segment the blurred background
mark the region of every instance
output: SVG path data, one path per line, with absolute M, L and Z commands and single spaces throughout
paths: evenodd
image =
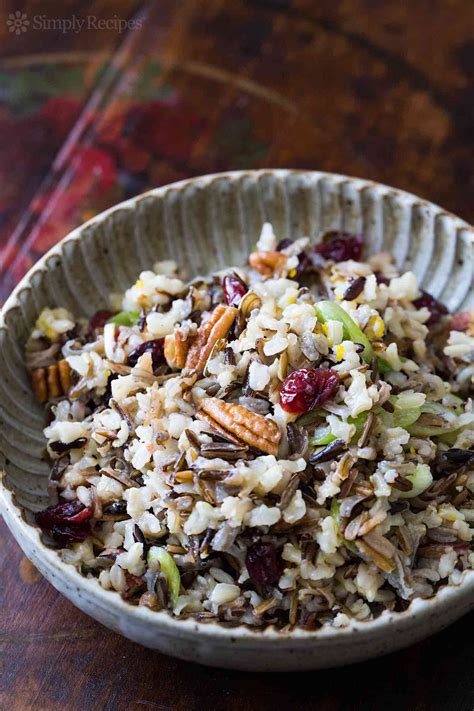
M 472 167 L 474 124 L 474 4 L 467 0 L 98 0 L 2 0 L 0 7 L 0 304 L 21 276 L 48 249 L 74 227 L 113 204 L 155 186 L 199 174 L 242 168 L 287 167 L 334 171 L 381 181 L 423 196 L 473 222 L 474 218 Z M 293 675 L 254 675 L 201 668 L 152 653 L 113 634 L 78 611 L 47 584 L 23 556 L 0 521 L 0 609 L 0 709 L 133 711 L 145 708 L 181 710 L 310 709 L 321 711 L 385 710 L 472 711 L 473 701 L 471 615 L 434 638 L 391 656 L 344 669 Z
M 142 3 L 137 0 L 29 0 L 3 0 L 0 11 L 0 300 L 4 300 L 18 279 L 40 255 L 75 226 L 110 205 L 150 188 L 194 175 L 232 169 L 271 167 L 315 168 L 369 178 L 409 190 L 438 203 L 468 220 L 474 220 L 472 173 L 474 85 L 474 10 L 467 0 L 427 0 L 384 2 L 375 0 L 163 0 Z

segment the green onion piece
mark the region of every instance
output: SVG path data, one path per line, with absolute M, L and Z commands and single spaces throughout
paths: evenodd
M 327 425 L 322 425 L 317 429 L 316 429 L 313 436 L 309 441 L 310 446 L 315 446 L 315 447 L 329 444 L 337 438 L 331 431 L 330 427 Z M 355 425 L 356 430 L 354 436 L 357 437 L 361 434 L 369 413 L 364 411 L 357 416 L 348 418 L 348 423 Z
M 440 403 L 432 401 L 426 400 L 421 407 L 423 413 L 427 413 L 432 414 L 441 415 L 450 414 L 450 409 Z
M 376 356 L 377 360 L 378 368 L 380 375 L 384 375 L 392 370 L 391 366 L 382 358 L 380 356 Z
M 156 570 L 156 564 L 158 563 L 160 568 L 166 579 L 170 596 L 171 603 L 173 607 L 175 606 L 179 595 L 181 583 L 179 571 L 173 558 L 165 548 L 154 546 L 148 551 L 147 562 L 149 567 Z
M 454 432 L 459 429 L 458 420 L 454 413 L 446 407 L 439 403 L 428 401 L 421 406 L 421 414 L 429 414 L 436 415 L 443 419 L 443 423 L 430 425 L 416 422 L 407 428 L 411 435 L 425 437 L 439 436 Z M 451 415 L 452 419 L 446 418 Z
M 453 403 L 452 407 L 454 408 L 454 412 L 458 415 L 463 414 L 465 406 L 465 401 L 460 397 L 453 394 L 450 395 L 451 399 Z
M 137 324 L 139 316 L 139 312 L 133 311 L 121 311 L 107 321 L 107 323 L 114 323 L 121 326 L 132 326 Z
M 397 407 L 397 396 L 390 396 L 389 401 L 395 408 L 393 413 L 388 412 L 382 408 L 377 412 L 377 416 L 387 428 L 399 427 L 406 429 L 415 423 L 422 413 L 422 407 L 407 408 L 403 409 Z
M 425 464 L 418 464 L 414 473 L 406 477 L 412 484 L 412 489 L 409 491 L 404 491 L 398 493 L 401 498 L 412 498 L 418 496 L 426 490 L 433 483 L 433 478 L 429 466 Z
M 331 504 L 330 510 L 330 514 L 334 521 L 337 527 L 339 528 L 340 524 L 340 502 L 335 498 L 333 498 Z
M 332 301 L 320 301 L 315 306 L 316 313 L 320 322 L 324 323 L 328 320 L 333 320 L 341 322 L 343 326 L 344 337 L 352 342 L 361 344 L 364 348 L 362 355 L 367 364 L 371 362 L 373 351 L 372 347 L 368 339 L 359 327 L 341 306 Z
M 413 408 L 408 408 L 404 410 L 396 409 L 393 416 L 394 427 L 400 427 L 405 429 L 413 424 L 417 421 L 421 414 L 421 410 L 418 406 Z
M 438 435 L 438 442 L 441 442 L 449 447 L 454 447 L 460 431 L 458 430 L 452 430 L 454 431 L 444 433 Z
M 383 375 L 393 370 L 393 369 L 386 360 L 379 356 L 376 356 L 378 365 L 379 373 Z M 399 356 L 401 363 L 406 362 L 407 358 L 403 356 Z
M 327 411 L 320 407 L 319 407 L 314 410 L 304 414 L 300 416 L 296 419 L 296 424 L 300 426 L 307 426 L 311 424 L 317 420 L 321 418 L 325 418 L 327 414 Z
M 321 427 L 318 432 L 318 430 L 316 430 L 313 437 L 309 441 L 310 446 L 317 446 L 326 445 L 330 443 L 337 438 L 332 434 L 329 426 L 325 427 Z
M 361 434 L 370 411 L 365 411 L 354 417 L 348 417 L 348 424 L 354 424 L 356 428 L 356 432 L 354 436 L 358 436 Z

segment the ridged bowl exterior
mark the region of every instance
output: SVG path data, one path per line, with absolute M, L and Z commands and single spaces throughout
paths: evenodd
M 31 513 L 47 505 L 46 487 L 49 468 L 44 459 L 44 409 L 35 401 L 24 365 L 23 346 L 42 307 L 63 305 L 77 315 L 89 315 L 106 304 L 110 293 L 124 291 L 143 269 L 149 269 L 156 261 L 170 258 L 185 266 L 189 276 L 243 263 L 266 220 L 271 222 L 279 238 L 308 236 L 316 242 L 324 232 L 335 229 L 365 235 L 365 252 L 390 251 L 400 269 L 415 271 L 423 288 L 444 302 L 451 312 L 474 307 L 474 231 L 465 222 L 436 206 L 407 193 L 356 178 L 317 172 L 278 170 L 232 172 L 193 179 L 157 189 L 112 208 L 71 233 L 33 267 L 6 302 L 0 318 L 0 359 L 3 369 L 0 385 L 0 462 L 4 476 L 0 488 L 0 510 L 22 549 L 52 584 L 80 608 L 109 627 L 145 645 L 179 657 L 213 665 L 256 670 L 286 670 L 336 666 L 397 649 L 433 633 L 474 607 L 474 573 L 465 573 L 462 585 L 446 587 L 432 600 L 414 602 L 404 614 L 385 614 L 372 623 L 354 623 L 350 628 L 312 633 L 297 631 L 284 635 L 272 630 L 262 633 L 243 628 L 227 629 L 215 623 L 203 625 L 128 605 L 118 594 L 103 590 L 95 580 L 86 579 L 40 542 L 37 528 L 29 524 Z

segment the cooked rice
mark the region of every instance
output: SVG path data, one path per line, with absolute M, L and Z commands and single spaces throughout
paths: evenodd
M 365 261 L 335 261 L 318 256 L 305 239 L 278 245 L 271 225 L 265 225 L 249 267 L 232 269 L 187 283 L 173 262 L 162 262 L 152 271 L 144 271 L 122 297 L 114 296 L 111 302 L 132 315 L 95 328 L 61 308 L 43 309 L 27 347 L 29 358 L 60 343 L 57 359 L 66 358 L 75 378 L 69 395 L 49 402 L 54 417 L 44 431 L 60 501 L 76 501 L 82 520 L 42 526 L 48 541 L 59 546 L 62 558 L 134 604 L 144 604 L 155 610 L 166 608 L 176 617 L 266 627 L 315 629 L 325 625 L 346 626 L 353 620 L 372 620 L 384 610 L 404 610 L 413 598 L 435 595 L 440 585 L 458 584 L 462 571 L 474 565 L 472 546 L 474 475 L 474 335 L 468 330 L 451 330 L 449 313 L 427 327 L 431 310 L 413 303 L 421 296 L 414 273 L 398 274 L 387 255 L 376 255 Z M 283 381 L 295 370 L 329 368 L 338 374 L 339 385 L 329 398 L 310 413 L 290 413 L 279 400 Z M 217 305 L 226 303 L 222 285 L 224 275 L 237 274 L 247 294 L 230 316 L 234 322 L 214 340 L 210 328 Z M 353 339 L 338 318 L 320 319 L 314 306 L 324 300 L 338 304 L 367 337 L 374 355 L 368 362 L 362 344 Z M 143 342 L 167 337 L 164 351 L 137 352 Z M 242 408 L 222 417 L 222 402 Z M 192 365 L 205 353 L 202 369 Z

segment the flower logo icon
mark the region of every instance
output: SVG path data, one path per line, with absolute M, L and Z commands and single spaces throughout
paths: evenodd
M 26 14 L 19 11 L 14 12 L 16 13 L 10 13 L 9 18 L 6 23 L 9 28 L 10 32 L 19 35 L 24 32 L 26 32 L 29 24 L 30 24 Z

